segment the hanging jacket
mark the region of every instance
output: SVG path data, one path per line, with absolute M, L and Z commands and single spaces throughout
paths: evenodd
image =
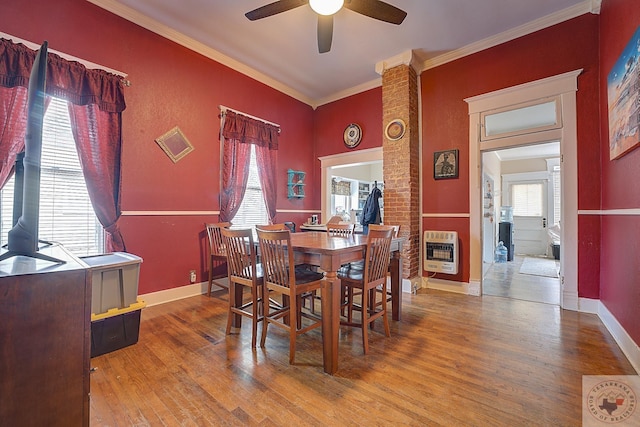
M 382 192 L 378 187 L 374 187 L 365 202 L 362 213 L 361 225 L 365 226 L 371 224 L 380 224 L 381 220 L 380 211 L 379 200 L 382 196 Z

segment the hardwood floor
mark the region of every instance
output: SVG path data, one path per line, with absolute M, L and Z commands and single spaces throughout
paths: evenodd
M 477 297 L 423 289 L 415 295 L 403 294 L 403 321 L 391 321 L 391 338 L 386 338 L 378 321 L 370 338 L 370 354 L 363 357 L 360 330 L 347 328 L 341 330 L 338 374 L 332 377 L 323 372 L 320 330 L 316 330 L 299 337 L 295 366 L 288 365 L 288 336 L 277 328 L 270 328 L 265 348 L 250 349 L 251 327 L 245 318 L 239 334 L 225 336 L 227 300 L 224 293 L 195 297 L 143 309 L 139 343 L 92 359 L 91 392 L 91 426 L 178 426 L 248 425 L 257 426 L 300 425 L 326 426 L 341 425 L 576 426 L 581 424 L 581 375 L 627 375 L 636 373 L 596 315 L 561 310 L 558 306 L 487 296 Z
M 482 283 L 483 294 L 550 304 L 560 305 L 560 279 L 528 274 L 521 274 L 520 269 L 525 257 L 520 255 L 515 255 L 513 260 L 505 263 L 495 263 L 489 266 Z M 550 259 L 544 261 L 557 265 L 558 261 Z

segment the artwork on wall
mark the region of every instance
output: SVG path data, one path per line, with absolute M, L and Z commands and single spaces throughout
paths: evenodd
M 640 68 L 639 64 L 640 56 L 640 26 L 623 51 L 610 72 L 607 79 L 608 101 L 610 160 L 618 158 L 630 151 L 640 143 Z
M 175 163 L 195 149 L 185 136 L 177 126 L 156 139 L 157 144 L 159 145 L 171 160 Z
M 458 164 L 458 149 L 448 150 L 434 152 L 434 179 L 438 180 L 441 179 L 457 178 L 459 169 Z

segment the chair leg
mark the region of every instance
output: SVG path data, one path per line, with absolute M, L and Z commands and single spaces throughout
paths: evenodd
M 256 348 L 257 332 L 257 326 L 259 318 L 259 308 L 258 289 L 252 286 L 251 290 L 252 306 L 252 339 L 251 344 L 252 348 Z
M 235 295 L 235 288 L 234 283 L 230 282 L 229 291 L 228 314 L 227 324 L 226 329 L 226 334 L 229 335 L 231 331 L 232 321 L 233 316 L 232 307 L 234 307 Z M 209 294 L 211 290 L 211 286 L 209 289 Z
M 211 297 L 212 286 L 213 278 L 213 262 L 211 257 L 209 257 L 209 266 L 208 285 L 208 291 L 207 296 L 210 297 Z
M 361 321 L 364 355 L 368 354 L 368 340 L 369 318 L 369 292 L 363 288 L 362 297 Z
M 269 306 L 268 289 L 265 287 L 262 288 L 263 296 L 262 300 L 263 306 L 263 324 L 260 344 L 264 349 L 266 339 L 267 329 L 269 321 L 268 322 L 269 310 L 270 310 Z
M 289 326 L 290 338 L 290 348 L 289 363 L 294 365 L 295 357 L 295 348 L 297 332 L 299 321 L 301 325 L 301 319 L 302 318 L 298 319 L 299 315 L 298 303 L 300 300 L 300 296 L 291 296 L 290 299 L 290 304 L 289 309 L 290 315 L 295 315 L 297 319 L 295 323 L 291 322 Z M 295 314 L 290 314 L 292 313 L 297 313 Z

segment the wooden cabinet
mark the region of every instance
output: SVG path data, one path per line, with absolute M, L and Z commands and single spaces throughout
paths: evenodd
M 59 246 L 53 246 L 41 252 L 67 262 L 58 264 L 21 256 L 10 258 L 0 263 L 0 426 L 89 426 L 91 277 L 85 264 Z

